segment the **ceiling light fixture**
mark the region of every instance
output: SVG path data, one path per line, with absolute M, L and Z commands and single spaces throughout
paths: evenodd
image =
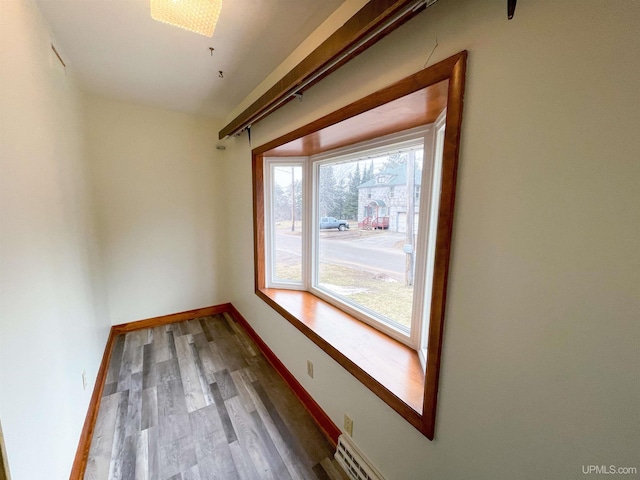
M 155 20 L 172 25 L 210 37 L 212 36 L 221 11 L 222 0 L 150 0 L 151 16 Z

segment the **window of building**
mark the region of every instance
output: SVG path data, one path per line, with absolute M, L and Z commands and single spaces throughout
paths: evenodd
M 265 175 L 267 183 L 270 187 L 268 196 L 265 200 L 269 213 L 268 234 L 266 238 L 267 251 L 272 252 L 268 261 L 268 284 L 282 288 L 302 288 L 303 272 L 302 244 L 303 216 L 304 209 L 303 202 L 304 160 L 288 159 L 284 162 L 268 163 Z
M 466 52 L 462 52 L 253 150 L 255 265 L 255 293 L 427 437 L 433 440 L 443 329 L 462 112 Z M 396 260 L 404 259 L 404 271 L 379 252 L 374 248 L 393 249 Z M 411 293 L 401 300 L 390 284 Z M 404 308 L 387 308 L 397 299 Z M 386 177 L 386 183 L 377 183 L 378 176 Z M 395 235 L 400 241 L 384 243 Z M 376 290 L 381 283 L 387 288 Z
M 428 325 L 429 307 L 424 301 L 431 289 L 432 269 L 423 267 L 432 265 L 433 249 L 429 250 L 429 234 L 433 237 L 437 204 L 428 193 L 440 191 L 440 178 L 443 137 L 436 134 L 444 124 L 444 111 L 434 124 L 409 130 L 370 141 L 293 161 L 289 158 L 266 158 L 264 162 L 266 216 L 268 228 L 267 265 L 268 288 L 305 289 L 419 352 L 425 362 L 426 338 L 423 329 Z M 404 198 L 397 198 L 394 206 L 387 206 L 383 200 L 391 188 L 379 179 L 391 176 L 404 193 Z M 371 188 L 374 199 L 365 201 L 359 194 L 361 188 Z M 415 197 L 416 185 L 427 185 L 425 198 Z M 402 212 L 402 222 L 389 222 L 398 212 Z M 366 170 L 373 171 L 374 179 L 360 174 Z M 375 176 L 381 171 L 389 174 Z

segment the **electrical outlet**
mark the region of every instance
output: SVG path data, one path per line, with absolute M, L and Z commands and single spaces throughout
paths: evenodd
M 83 390 L 86 390 L 87 386 L 87 374 L 86 370 L 83 370 L 82 373 L 82 380 Z
M 308 375 L 312 378 L 314 377 L 313 363 L 309 360 L 307 362 L 307 371 Z
M 347 434 L 351 437 L 353 436 L 353 421 L 346 413 L 344 416 L 344 429 Z

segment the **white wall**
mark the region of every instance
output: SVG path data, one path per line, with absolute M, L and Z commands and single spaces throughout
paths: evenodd
M 354 439 L 388 479 L 505 478 L 582 478 L 582 465 L 640 466 L 640 359 L 638 347 L 640 336 L 640 174 L 638 126 L 640 122 L 640 3 L 629 1 L 572 0 L 519 2 L 514 20 L 506 21 L 506 1 L 442 0 L 304 94 L 304 102 L 293 102 L 252 128 L 252 142 L 255 147 L 421 69 L 438 37 L 432 63 L 467 48 L 469 56 L 455 223 L 435 442 L 427 440 L 253 294 L 253 280 L 250 148 L 246 136 L 229 140 L 225 163 L 226 195 L 235 197 L 227 213 L 234 221 L 233 246 L 225 264 L 231 284 L 232 302 L 339 426 L 346 411 L 354 420 Z M 304 374 L 307 357 L 315 363 L 313 381 Z
M 106 299 L 100 277 L 92 203 L 84 154 L 80 95 L 70 74 L 66 73 L 51 51 L 51 41 L 42 18 L 31 0 L 1 0 L 0 5 L 0 413 L 13 480 L 60 479 L 68 477 L 109 329 Z M 84 391 L 82 386 L 82 369 L 87 371 L 88 386 Z
M 100 98 L 88 97 L 86 102 L 87 138 L 92 171 L 95 182 L 101 245 L 108 288 L 112 325 L 227 302 L 224 278 L 220 273 L 220 261 L 226 254 L 223 242 L 231 225 L 222 222 L 230 202 L 220 195 L 222 180 L 218 158 L 224 154 L 215 149 L 218 124 L 212 120 L 187 114 L 134 105 Z

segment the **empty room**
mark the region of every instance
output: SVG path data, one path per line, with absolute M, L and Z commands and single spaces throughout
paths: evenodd
M 640 478 L 640 71 L 640 2 L 623 0 L 0 0 L 0 480 L 78 479 L 351 479 L 355 480 Z

